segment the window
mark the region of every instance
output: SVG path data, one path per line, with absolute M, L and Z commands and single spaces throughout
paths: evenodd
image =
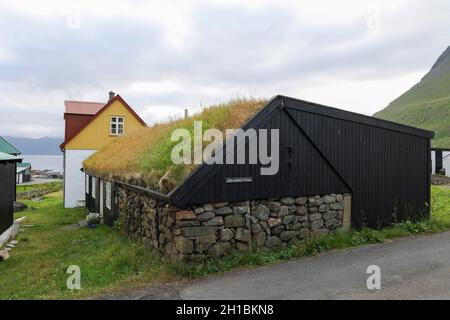
M 85 175 L 85 193 L 89 193 L 89 175 Z
M 112 193 L 111 186 L 111 182 L 106 182 L 106 187 L 105 185 L 106 191 L 106 206 L 110 211 L 111 209 L 111 203 Z
M 114 116 L 113 115 L 110 119 L 110 134 L 113 135 L 122 135 L 124 132 L 124 117 Z
M 96 196 L 96 182 L 97 178 L 93 177 L 92 176 L 91 182 L 92 180 L 92 187 L 91 185 L 92 189 L 91 190 L 92 196 L 95 200 Z

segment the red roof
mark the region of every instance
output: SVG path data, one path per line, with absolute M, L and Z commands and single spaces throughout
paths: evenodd
M 102 109 L 105 104 L 105 103 L 96 102 L 76 101 L 71 101 L 67 100 L 63 103 L 65 103 L 65 113 L 74 114 L 94 115 L 95 114 Z

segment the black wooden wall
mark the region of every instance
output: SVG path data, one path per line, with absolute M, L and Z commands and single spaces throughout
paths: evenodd
M 9 228 L 13 223 L 13 203 L 15 200 L 16 178 L 16 163 L 12 161 L 0 161 L 0 234 Z
M 280 172 L 273 176 L 260 176 L 259 171 L 260 165 L 203 165 L 187 179 L 185 183 L 168 195 L 178 205 L 227 201 L 276 198 L 294 196 L 352 192 L 352 224 L 355 228 L 364 226 L 379 228 L 396 221 L 415 220 L 429 216 L 431 163 L 430 156 L 430 138 L 433 133 L 377 119 L 284 97 L 272 99 L 267 107 L 245 125 L 244 128 L 280 129 Z M 225 183 L 226 177 L 251 177 L 254 181 L 245 183 Z

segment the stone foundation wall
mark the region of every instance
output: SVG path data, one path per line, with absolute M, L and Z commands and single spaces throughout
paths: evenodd
M 232 250 L 244 251 L 253 248 L 275 249 L 287 246 L 314 235 L 323 235 L 343 227 L 344 215 L 349 215 L 350 195 L 337 194 L 269 200 L 236 202 L 232 203 L 227 202 L 199 205 L 181 209 L 174 206 L 154 199 L 145 194 L 141 194 L 122 189 L 119 192 L 119 213 L 123 220 L 123 227 L 126 233 L 132 238 L 159 250 L 162 254 L 173 260 L 193 261 L 207 257 L 219 258 L 227 254 Z

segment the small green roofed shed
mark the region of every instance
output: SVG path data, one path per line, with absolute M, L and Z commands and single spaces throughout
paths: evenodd
M 0 161 L 21 161 L 22 159 L 22 158 L 15 155 L 7 154 L 9 153 L 0 152 Z
M 22 163 L 18 163 L 17 166 L 19 168 L 27 168 L 31 166 L 31 163 L 24 162 Z
M 21 154 L 22 153 L 18 150 L 2 137 L 0 135 L 0 152 L 17 156 Z

